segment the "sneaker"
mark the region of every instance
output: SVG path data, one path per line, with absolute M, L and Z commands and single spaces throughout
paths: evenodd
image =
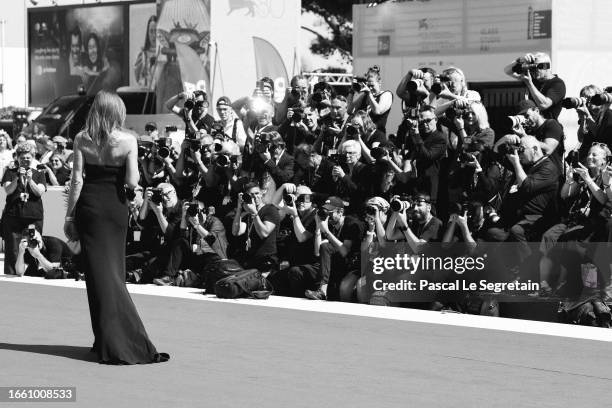
M 155 279 L 154 278 L 153 283 L 159 286 L 175 286 L 175 279 L 167 275 L 160 278 Z
M 306 298 L 314 300 L 326 300 L 326 294 L 320 289 L 316 289 L 318 290 L 306 290 L 305 293 Z

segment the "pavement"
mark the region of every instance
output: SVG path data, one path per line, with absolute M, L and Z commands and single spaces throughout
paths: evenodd
M 277 297 L 266 300 L 223 300 L 203 295 L 200 289 L 127 285 L 156 349 L 172 354 L 168 363 L 136 366 L 110 366 L 97 364 L 88 350 L 93 340 L 83 282 L 0 275 L 0 297 L 3 306 L 0 321 L 0 386 L 22 387 L 33 386 L 76 387 L 76 403 L 0 403 L 0 408 L 7 406 L 98 407 L 271 407 L 479 407 L 543 407 L 607 405 L 612 384 L 611 330 L 510 319 Z

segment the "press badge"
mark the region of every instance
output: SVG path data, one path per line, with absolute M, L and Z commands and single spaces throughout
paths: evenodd
M 141 231 L 134 231 L 133 234 L 133 241 L 138 242 L 140 241 L 141 235 Z

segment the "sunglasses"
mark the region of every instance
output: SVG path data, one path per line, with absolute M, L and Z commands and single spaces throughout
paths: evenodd
M 311 202 L 311 198 L 309 196 L 305 195 L 301 195 L 297 197 L 296 202 L 299 203 L 306 203 Z
M 424 124 L 428 124 L 435 120 L 435 118 L 430 118 L 426 119 L 421 119 L 420 118 L 419 123 Z

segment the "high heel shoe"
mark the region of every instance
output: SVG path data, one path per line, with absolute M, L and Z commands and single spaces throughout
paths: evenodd
M 170 358 L 169 354 L 167 353 L 156 353 L 153 357 L 153 361 L 151 362 L 156 363 L 167 362 Z

